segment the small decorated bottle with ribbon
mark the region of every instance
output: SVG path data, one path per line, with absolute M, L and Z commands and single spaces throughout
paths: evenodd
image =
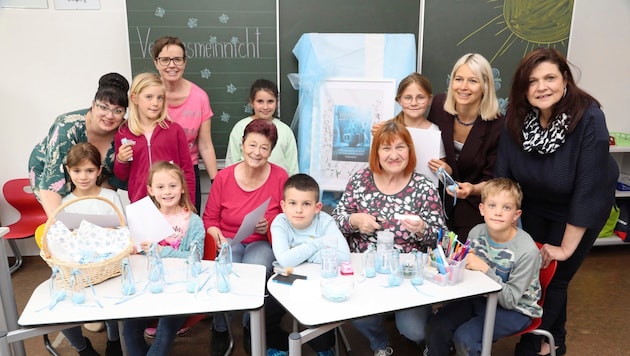
M 389 276 L 388 281 L 389 286 L 397 286 L 401 285 L 403 280 L 402 267 L 400 261 L 400 253 L 398 249 L 394 249 L 391 254 L 390 267 L 391 272 Z
M 419 251 L 414 251 L 414 255 L 415 261 L 414 270 L 411 279 L 411 283 L 414 285 L 422 285 L 424 281 L 424 275 L 423 277 L 425 261 L 423 257 L 425 255 Z
M 58 303 L 66 299 L 67 293 L 65 289 L 64 290 L 62 283 L 56 283 L 56 279 L 58 278 L 63 282 L 63 272 L 56 266 L 52 267 L 52 272 L 51 276 L 49 280 L 49 287 L 51 302 L 49 305 L 49 309 L 52 309 Z
M 228 273 L 228 274 L 232 272 L 232 252 L 230 244 L 226 242 L 225 242 L 221 244 L 221 246 L 217 259 L 217 261 L 223 259 L 227 269 Z
M 71 272 L 71 276 L 69 282 L 69 286 L 72 292 L 72 301 L 76 304 L 84 304 L 87 298 L 84 286 L 84 280 L 83 275 L 80 270 L 75 268 Z
M 124 296 L 129 296 L 135 294 L 136 290 L 135 285 L 135 281 L 130 267 L 128 258 L 123 258 L 121 264 L 121 272 L 122 292 Z
M 149 258 L 149 267 L 148 276 L 149 284 L 148 286 L 151 293 L 162 293 L 164 286 L 164 278 L 163 267 L 162 262 L 160 257 L 155 250 L 155 245 L 153 243 L 149 249 L 148 260 Z
M 216 286 L 217 290 L 221 293 L 225 293 L 229 292 L 231 288 L 229 279 L 230 269 L 229 262 L 226 255 L 219 254 L 218 258 L 215 265 L 216 271 L 215 276 L 216 274 Z
M 376 252 L 374 244 L 369 244 L 367 249 L 364 253 L 364 274 L 366 278 L 374 278 L 376 274 Z
M 187 258 L 187 291 L 190 293 L 194 293 L 198 291 L 199 285 L 199 277 L 201 273 L 201 255 L 199 247 L 197 241 L 193 241 L 190 246 L 190 252 Z

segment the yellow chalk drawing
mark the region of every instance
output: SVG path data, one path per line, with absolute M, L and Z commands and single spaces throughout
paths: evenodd
M 541 46 L 554 47 L 558 44 L 565 46 L 569 37 L 574 0 L 504 0 L 502 7 L 502 13 L 490 20 L 462 39 L 457 45 L 461 44 L 485 28 L 494 24 L 502 27 L 495 33 L 495 37 L 506 37 L 495 53 L 490 62 L 503 54 L 516 42 L 525 43 L 523 55 L 535 48 Z M 489 0 L 490 4 L 499 0 Z

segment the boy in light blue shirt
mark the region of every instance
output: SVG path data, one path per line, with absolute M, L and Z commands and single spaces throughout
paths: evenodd
M 284 188 L 284 198 L 281 202 L 283 213 L 279 214 L 273 221 L 270 228 L 272 239 L 272 248 L 277 261 L 283 267 L 294 267 L 304 262 L 321 263 L 321 251 L 324 245 L 324 236 L 327 241 L 336 241 L 337 262 L 350 261 L 350 250 L 345 238 L 338 228 L 334 219 L 326 213 L 321 211 L 322 204 L 319 200 L 319 186 L 313 178 L 305 174 L 297 174 L 290 177 L 286 182 Z M 316 351 L 318 356 L 333 356 L 334 336 L 334 329 L 309 342 L 310 346 Z M 288 355 L 288 352 L 275 349 L 268 338 L 268 344 L 272 347 L 267 350 L 267 356 L 281 356 Z M 286 348 L 281 344 L 280 349 L 288 349 L 288 341 L 285 337 Z

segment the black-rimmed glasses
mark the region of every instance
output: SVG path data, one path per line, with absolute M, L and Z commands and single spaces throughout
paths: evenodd
M 179 66 L 183 65 L 185 61 L 185 57 L 157 57 L 156 59 L 158 63 L 162 66 L 167 66 L 169 65 L 171 61 L 177 66 Z

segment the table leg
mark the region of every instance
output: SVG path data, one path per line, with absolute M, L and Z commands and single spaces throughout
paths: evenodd
M 3 330 L 0 330 L 0 356 L 11 356 L 11 352 L 7 341 L 7 332 Z
M 266 334 L 265 325 L 264 306 L 259 309 L 250 311 L 251 343 L 251 347 L 252 355 L 257 355 L 262 356 L 266 355 L 266 341 L 265 332 Z
M 18 317 L 17 307 L 15 302 L 11 276 L 9 271 L 4 239 L 0 237 L 0 302 L 2 310 L 0 312 L 5 325 L 7 332 L 15 330 L 19 328 L 17 323 Z M 11 347 L 15 356 L 23 356 L 26 354 L 23 342 L 19 341 L 11 344 Z M 3 229 L 1 235 L 3 236 L 9 230 L 4 228 Z
M 498 298 L 498 293 L 499 292 L 488 294 L 484 323 L 482 343 L 482 349 L 481 356 L 490 356 L 492 347 L 494 325 L 495 321 L 497 304 Z
M 301 356 L 301 351 L 302 345 L 301 334 L 298 332 L 294 332 L 289 335 L 289 356 Z

